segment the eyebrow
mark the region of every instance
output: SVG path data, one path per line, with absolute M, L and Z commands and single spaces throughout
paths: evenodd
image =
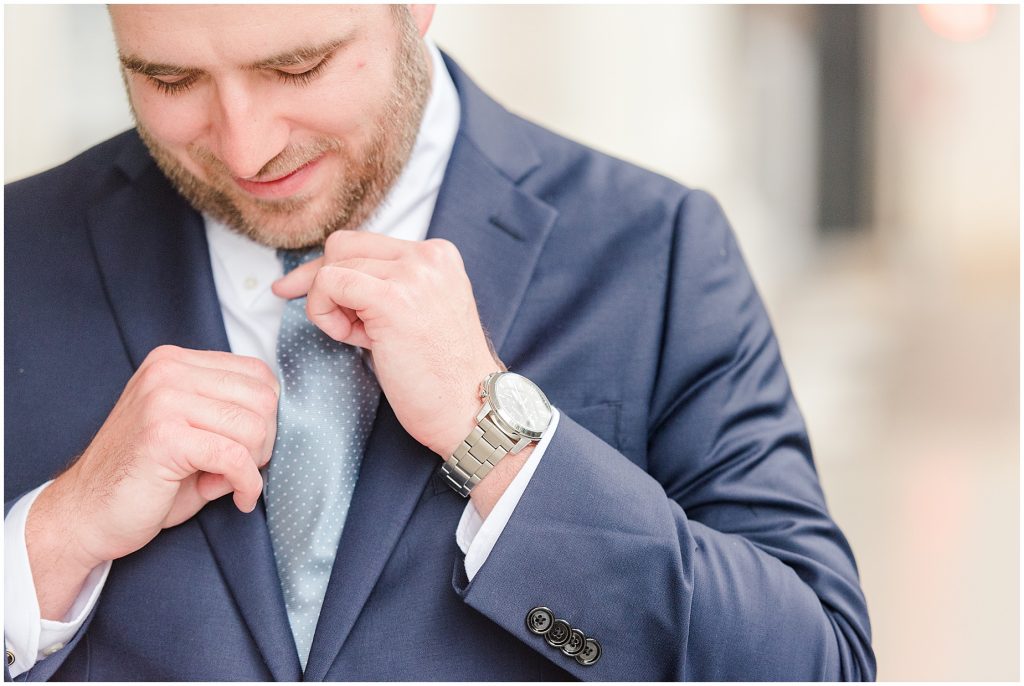
M 267 69 L 275 69 L 296 66 L 331 53 L 351 42 L 355 37 L 354 32 L 342 37 L 317 45 L 300 46 L 257 61 L 242 68 L 248 71 L 257 71 Z M 121 64 L 126 70 L 147 76 L 190 76 L 199 74 L 203 70 L 196 68 L 148 61 L 136 55 L 125 54 L 119 52 L 118 57 Z

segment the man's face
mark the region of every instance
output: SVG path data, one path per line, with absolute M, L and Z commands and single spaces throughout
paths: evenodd
M 294 248 L 318 245 L 334 230 L 357 228 L 376 209 L 408 160 L 430 90 L 430 64 L 421 39 L 429 23 L 432 8 L 379 6 L 291 6 L 111 5 L 110 11 L 129 97 L 140 135 L 163 172 L 193 205 L 261 243 L 275 247 Z

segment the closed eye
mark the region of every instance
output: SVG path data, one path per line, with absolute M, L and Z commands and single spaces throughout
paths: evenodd
M 323 57 L 317 62 L 311 66 L 297 66 L 298 71 L 293 71 L 289 68 L 275 68 L 271 70 L 281 81 L 299 85 L 306 85 L 322 73 L 335 53 L 331 52 Z M 146 79 L 160 91 L 167 94 L 178 94 L 186 92 L 195 84 L 199 77 L 199 73 L 176 76 L 156 76 L 146 75 Z
M 195 84 L 198 76 L 193 74 L 174 77 L 157 77 L 146 75 L 147 80 L 157 87 L 157 89 L 164 93 L 172 94 L 185 92 Z
M 308 83 L 321 74 L 335 53 L 331 52 L 323 57 L 320 61 L 310 67 L 301 67 L 299 71 L 292 71 L 280 68 L 274 70 L 278 77 L 283 81 L 296 84 L 303 85 Z

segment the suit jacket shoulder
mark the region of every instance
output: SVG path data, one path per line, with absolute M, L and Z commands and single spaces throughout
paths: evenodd
M 88 203 L 141 172 L 150 158 L 135 130 L 131 129 L 87 149 L 63 164 L 43 172 L 5 185 L 5 214 L 12 230 L 18 231 L 49 216 L 62 216 L 84 210 Z

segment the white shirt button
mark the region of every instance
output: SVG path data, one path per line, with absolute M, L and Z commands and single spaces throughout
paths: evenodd
M 62 649 L 66 644 L 62 642 L 58 642 L 46 648 L 41 651 L 44 656 L 49 656 L 57 652 Z
M 243 285 L 246 290 L 252 290 L 256 288 L 259 284 L 257 277 L 249 276 L 244 280 Z

